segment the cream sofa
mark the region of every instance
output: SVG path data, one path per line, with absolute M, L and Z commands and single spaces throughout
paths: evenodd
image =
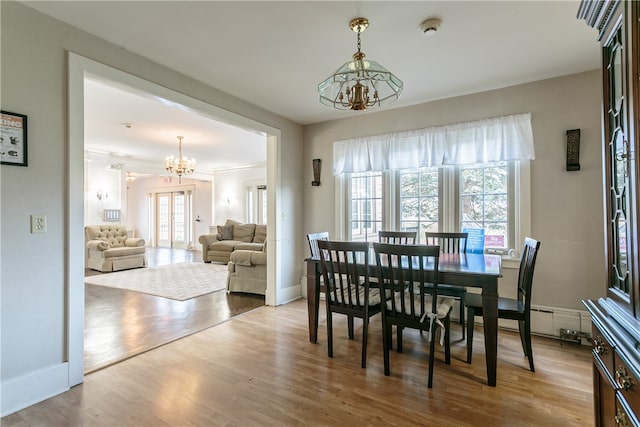
M 263 251 L 240 250 L 233 251 L 230 255 L 230 260 L 228 264 L 227 291 L 231 292 L 241 292 L 265 295 L 267 284 L 267 254 L 265 245 Z
M 129 238 L 126 227 L 122 225 L 91 225 L 85 227 L 86 248 L 87 254 L 86 263 L 86 267 L 103 272 L 115 271 L 146 266 L 145 253 L 145 241 L 141 238 Z
M 229 263 L 232 252 L 239 250 L 262 251 L 266 238 L 266 225 L 244 224 L 231 220 L 227 220 L 223 226 L 218 226 L 218 233 L 202 235 L 199 237 L 199 241 L 202 245 L 202 255 L 204 263 L 215 262 Z

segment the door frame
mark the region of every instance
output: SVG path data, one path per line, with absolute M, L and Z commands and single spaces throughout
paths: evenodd
M 265 301 L 268 306 L 281 303 L 277 284 L 282 273 L 280 258 L 282 240 L 278 224 L 285 220 L 280 215 L 276 215 L 281 204 L 281 175 L 280 170 L 281 130 L 173 90 L 74 53 L 67 51 L 68 103 L 67 195 L 65 220 L 66 236 L 65 270 L 66 292 L 66 336 L 65 358 L 68 362 L 68 387 L 82 383 L 84 374 L 84 237 L 84 77 L 104 79 L 138 89 L 150 95 L 175 102 L 194 112 L 231 125 L 253 130 L 266 136 L 267 146 L 268 222 L 267 244 L 270 249 L 267 255 L 267 289 Z

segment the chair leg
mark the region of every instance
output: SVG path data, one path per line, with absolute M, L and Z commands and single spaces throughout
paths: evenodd
M 444 334 L 445 352 L 445 363 L 450 365 L 451 364 L 450 341 L 450 316 L 448 315 L 444 320 L 445 330 Z
M 518 322 L 519 332 L 522 348 L 525 356 L 528 357 L 528 354 L 526 340 L 525 334 L 524 321 L 519 320 Z
M 467 307 L 467 339 L 466 337 L 467 343 L 467 363 L 471 364 L 472 358 L 472 351 L 474 330 L 474 326 L 475 310 L 471 307 Z
M 521 338 L 523 335 L 523 346 L 525 354 L 528 358 L 531 372 L 535 372 L 534 365 L 532 348 L 531 335 L 530 322 L 524 321 L 519 321 L 519 328 L 521 332 Z
M 466 327 L 465 316 L 465 298 L 464 293 L 463 293 L 460 298 L 460 304 L 459 308 L 460 314 L 460 322 L 462 330 L 462 340 L 465 340 L 465 331 Z
M 369 318 L 366 315 L 363 319 L 363 328 L 362 349 L 362 354 L 361 367 L 366 369 L 367 342 Z
M 397 327 L 397 351 L 398 353 L 402 353 L 402 335 L 403 327 L 399 325 Z
M 392 330 L 391 325 L 386 324 L 383 318 L 382 329 L 383 352 L 384 366 L 384 376 L 390 376 L 389 355 L 389 351 L 390 343 L 392 342 L 391 333 Z
M 354 339 L 354 317 L 352 316 L 348 316 L 348 333 L 349 339 Z
M 436 330 L 437 330 L 436 326 L 432 324 L 431 327 L 431 333 L 430 350 L 429 359 L 428 388 L 432 388 L 433 376 L 433 370 L 435 358 L 435 352 Z
M 333 356 L 333 344 L 332 323 L 332 314 L 330 310 L 327 310 L 327 317 L 326 321 L 327 325 L 327 339 L 328 357 L 332 358 Z

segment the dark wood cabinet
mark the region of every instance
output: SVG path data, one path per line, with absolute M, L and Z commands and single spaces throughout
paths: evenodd
M 620 0 L 588 1 L 581 1 L 578 17 L 599 31 L 602 55 L 603 99 L 603 126 L 602 133 L 605 224 L 605 249 L 607 269 L 606 296 L 597 300 L 583 301 L 592 316 L 593 330 L 593 379 L 596 426 L 640 426 L 640 331 L 639 240 L 638 236 L 640 203 L 639 197 L 640 145 L 638 138 L 640 130 L 640 87 L 639 64 L 640 37 L 639 32 L 640 4 L 638 0 Z

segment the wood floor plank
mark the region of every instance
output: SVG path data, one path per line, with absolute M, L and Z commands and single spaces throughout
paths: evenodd
M 466 347 L 458 329 L 452 328 L 452 365 L 445 365 L 443 347 L 437 346 L 433 389 L 427 389 L 427 363 L 428 347 L 425 335 L 405 330 L 403 354 L 391 353 L 391 376 L 383 375 L 380 318 L 374 317 L 370 326 L 367 369 L 360 368 L 361 324 L 356 321 L 356 339 L 348 340 L 345 316 L 334 316 L 334 358 L 327 358 L 326 323 L 321 309 L 318 345 L 308 342 L 306 300 L 299 300 L 280 307 L 263 307 L 238 316 L 224 323 L 86 376 L 83 384 L 67 392 L 2 419 L 2 427 L 87 425 L 92 426 L 301 426 L 391 425 L 404 426 L 593 426 L 590 348 L 534 336 L 535 373 L 530 372 L 516 333 L 501 330 L 499 335 L 497 388 L 487 386 L 482 329 L 478 326 L 474 338 L 474 363 L 465 363 Z

